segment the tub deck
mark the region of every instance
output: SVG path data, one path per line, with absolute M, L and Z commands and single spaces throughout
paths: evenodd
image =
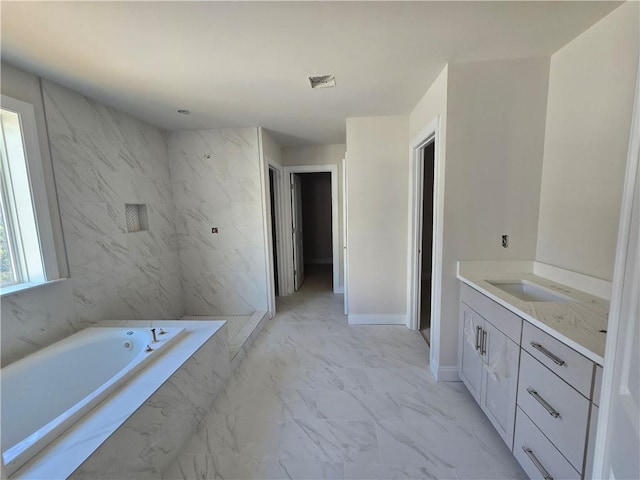
M 186 331 L 182 339 L 155 361 L 143 369 L 130 381 L 101 403 L 10 477 L 23 479 L 66 478 L 71 476 L 142 406 L 208 341 L 218 332 L 223 334 L 224 347 L 228 350 L 226 327 L 223 321 L 145 320 L 105 321 L 99 323 L 99 327 L 183 327 Z M 229 378 L 230 373 L 230 363 L 221 358 L 214 367 L 216 376 Z M 145 477 L 142 471 L 139 478 Z

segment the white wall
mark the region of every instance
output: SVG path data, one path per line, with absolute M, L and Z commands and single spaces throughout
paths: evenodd
M 554 54 L 551 59 L 539 225 L 536 260 L 607 280 L 612 279 L 621 197 L 631 120 L 638 55 L 639 34 L 638 29 L 638 2 L 625 3 Z
M 445 168 L 445 180 L 446 178 L 447 109 L 448 83 L 448 64 L 442 71 L 410 114 L 409 119 L 409 125 L 410 137 L 412 144 L 424 140 L 425 130 L 435 119 L 439 117 L 439 134 L 440 142 L 437 146 L 440 159 Z M 439 367 L 441 336 L 441 322 L 431 319 L 431 337 L 433 341 L 430 346 L 431 370 L 437 372 Z M 442 284 L 444 280 L 442 276 L 438 279 L 434 274 L 431 281 L 440 283 L 435 285 L 435 292 L 436 302 L 440 302 L 440 310 L 442 305 L 443 297 Z M 407 305 L 407 309 L 411 312 L 411 306 Z M 445 326 L 445 332 L 450 334 Z M 436 313 L 438 308 L 436 303 Z
M 385 315 L 384 322 L 401 323 L 406 322 L 406 291 L 408 196 L 408 174 L 407 147 L 409 143 L 409 120 L 407 116 L 389 116 L 383 117 L 347 118 L 348 222 L 349 316 Z M 374 322 L 383 321 L 377 316 Z M 368 320 L 361 316 L 362 321 Z
M 409 116 L 409 137 L 412 141 L 416 139 L 431 122 L 439 115 L 441 123 L 441 139 L 446 140 L 447 91 L 448 83 L 448 65 L 445 65 L 441 72 L 415 107 Z M 442 141 L 440 147 L 440 154 L 443 155 L 445 151 L 446 141 Z
M 548 59 L 528 59 L 450 64 L 444 69 L 409 116 L 409 128 L 412 141 L 418 140 L 426 126 L 440 115 L 441 141 L 439 154 L 445 167 L 443 248 L 441 290 L 436 296 L 441 308 L 439 321 L 433 321 L 432 361 L 441 370 L 454 370 L 457 362 L 458 300 L 459 287 L 455 275 L 457 261 L 467 259 L 501 260 L 534 258 L 538 217 L 548 73 Z M 510 235 L 511 245 L 507 250 L 499 246 L 502 233 Z
M 338 200 L 339 246 L 339 286 L 344 288 L 344 256 L 343 233 L 343 205 L 342 182 L 343 180 L 342 161 L 345 157 L 346 148 L 346 144 L 331 144 L 327 145 L 318 145 L 295 147 L 285 147 L 282 151 L 282 166 L 288 166 L 311 165 L 338 165 Z
M 168 140 L 172 185 L 177 218 L 181 276 L 185 293 L 185 311 L 187 315 L 249 314 L 268 310 L 264 223 L 263 218 L 263 192 L 261 186 L 261 168 L 258 147 L 258 128 L 253 128 L 224 129 L 169 132 Z M 211 227 L 219 227 L 219 233 L 212 234 Z

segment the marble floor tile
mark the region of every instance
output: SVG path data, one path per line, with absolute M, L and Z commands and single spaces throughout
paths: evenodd
M 396 399 L 401 408 L 404 419 L 410 421 L 421 422 L 426 418 L 438 419 L 461 425 L 476 425 L 487 426 L 492 429 L 489 421 L 463 384 L 458 382 L 441 382 L 430 385 L 422 391 L 406 391 L 395 394 Z
M 402 466 L 426 466 L 436 468 L 475 468 L 487 470 L 492 469 L 470 429 L 444 421 L 428 419 L 421 422 L 377 422 L 377 428 L 380 451 L 381 463 Z
M 188 442 L 183 451 L 184 453 L 205 454 L 214 455 L 218 454 L 237 455 L 244 455 L 256 457 L 277 457 L 280 446 L 283 440 L 284 423 L 265 418 L 259 418 L 240 415 L 209 414 L 205 418 L 194 435 Z
M 282 459 L 265 459 L 225 455 L 184 454 L 175 462 L 163 476 L 164 480 L 211 479 L 236 479 L 240 480 L 259 479 L 318 479 L 341 480 L 345 477 L 342 463 L 323 462 Z
M 378 462 L 378 446 L 375 422 L 343 420 L 307 419 L 294 419 L 286 423 L 280 447 L 278 452 L 279 458 L 302 460 L 311 460 L 341 462 L 345 461 L 358 462 Z
M 317 417 L 326 419 L 363 420 L 373 421 L 382 420 L 399 421 L 403 420 L 401 405 L 392 394 L 384 392 L 371 392 L 365 393 L 358 391 L 326 391 L 320 390 L 314 395 Z
M 344 479 L 373 480 L 405 479 L 410 480 L 458 480 L 454 469 L 437 469 L 430 467 L 408 466 L 395 466 L 383 464 L 365 463 L 344 463 Z
M 434 381 L 428 369 L 428 348 L 421 335 L 400 326 L 350 326 L 343 314 L 342 296 L 330 292 L 331 279 L 319 279 L 309 276 L 300 291 L 288 297 L 278 297 L 276 317 L 269 321 L 210 408 L 207 416 L 178 458 L 164 474 L 164 478 L 192 479 L 225 478 L 293 478 L 416 479 L 527 478 L 462 383 L 439 383 Z
M 223 414 L 241 415 L 258 421 L 265 419 L 284 422 L 289 419 L 298 418 L 318 418 L 318 404 L 317 397 L 319 392 L 324 393 L 324 390 L 296 389 L 280 391 L 271 389 L 251 387 L 238 387 L 228 389 L 218 395 L 211 408 L 212 412 Z

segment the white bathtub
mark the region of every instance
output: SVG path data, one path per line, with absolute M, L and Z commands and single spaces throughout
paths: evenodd
M 131 377 L 145 365 L 156 358 L 184 333 L 184 328 L 165 328 L 166 334 L 157 334 L 158 342 L 154 343 L 150 328 L 88 328 L 32 355 L 3 368 L 0 372 L 1 418 L 1 440 L 3 460 L 9 476 Z M 148 344 L 154 350 L 146 352 Z

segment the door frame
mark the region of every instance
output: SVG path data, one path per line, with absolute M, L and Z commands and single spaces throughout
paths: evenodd
M 616 250 L 611 300 L 607 328 L 607 335 L 603 371 L 600 410 L 597 427 L 596 442 L 594 452 L 593 478 L 611 478 L 611 468 L 609 451 L 614 448 L 609 427 L 612 420 L 614 397 L 623 385 L 615 384 L 619 379 L 618 372 L 627 363 L 630 348 L 627 337 L 631 322 L 638 321 L 623 314 L 631 309 L 631 302 L 639 300 L 624 295 L 626 285 L 633 277 L 638 275 L 639 266 L 633 262 L 640 247 L 637 242 L 630 241 L 632 237 L 632 217 L 633 209 L 638 207 L 637 197 L 640 195 L 638 181 L 640 162 L 640 64 L 636 76 L 636 85 L 625 176 Z M 634 207 L 634 196 L 636 203 Z
M 343 286 L 342 291 L 344 295 L 344 315 L 348 315 L 349 306 L 348 297 L 348 251 L 347 247 L 348 243 L 348 206 L 347 183 L 347 155 L 345 152 L 345 157 L 342 161 L 342 188 L 343 210 L 342 209 L 343 219 L 342 223 L 343 231 Z
M 275 214 L 276 245 L 278 277 L 278 292 L 284 292 L 284 283 L 281 272 L 284 268 L 284 256 L 283 233 L 284 225 L 282 212 L 283 198 L 283 167 L 275 161 L 268 160 L 268 173 L 273 171 L 274 177 L 274 192 Z M 273 282 L 273 269 L 271 275 Z M 275 288 L 274 295 L 275 297 Z
M 269 171 L 274 171 L 274 183 L 275 189 L 274 193 L 276 226 L 276 245 L 278 261 L 278 273 L 284 268 L 285 245 L 283 244 L 284 234 L 283 202 L 284 180 L 283 167 L 277 162 L 264 154 L 262 127 L 258 127 L 258 144 L 260 172 L 260 179 L 262 194 L 262 206 L 263 228 L 265 251 L 265 258 L 267 301 L 267 307 L 270 319 L 276 315 L 274 269 L 272 225 L 271 220 L 271 212 Z M 284 295 L 286 285 L 280 273 L 278 279 L 280 296 Z
M 285 181 L 290 186 L 290 177 L 292 173 L 331 173 L 332 231 L 332 250 L 333 272 L 333 289 L 334 293 L 340 293 L 341 289 L 339 283 L 339 238 L 338 185 L 338 165 L 300 165 L 296 166 L 286 166 L 283 168 Z M 285 262 L 283 273 L 285 287 L 282 291 L 288 294 L 294 293 L 293 262 L 293 250 L 291 226 L 292 222 L 291 188 L 283 188 L 284 210 L 284 229 L 283 242 L 285 245 L 283 258 L 290 260 Z
M 410 142 L 409 197 L 408 266 L 407 311 L 407 328 L 415 330 L 419 330 L 419 311 L 421 268 L 420 262 L 421 258 L 422 208 L 424 187 L 423 182 L 424 163 L 423 148 L 435 141 L 434 160 L 433 211 L 432 250 L 431 320 L 430 341 L 430 367 L 435 378 L 438 379 L 438 357 L 440 337 L 442 274 L 444 206 L 444 184 L 445 166 L 444 155 L 441 154 L 442 148 L 440 116 L 438 115 Z

